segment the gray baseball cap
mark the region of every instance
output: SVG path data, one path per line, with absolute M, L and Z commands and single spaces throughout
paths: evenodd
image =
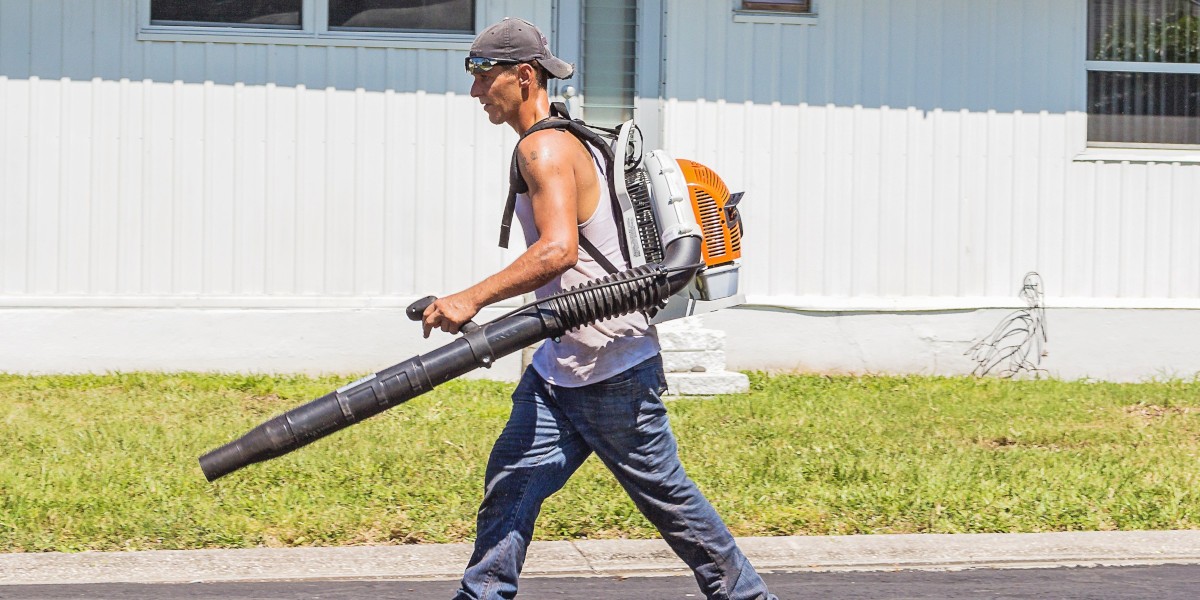
M 490 26 L 478 35 L 470 48 L 469 57 L 479 57 L 518 62 L 538 62 L 548 73 L 551 78 L 568 79 L 573 75 L 574 66 L 554 56 L 549 49 L 547 39 L 536 26 L 522 19 L 506 17 L 501 21 Z

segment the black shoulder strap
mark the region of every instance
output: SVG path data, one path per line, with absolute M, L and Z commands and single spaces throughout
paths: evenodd
M 510 164 L 510 184 L 502 219 L 499 246 L 507 249 L 511 231 L 511 223 L 515 208 L 516 195 L 528 192 L 528 186 L 519 170 L 518 157 L 520 141 L 532 133 L 547 129 L 565 130 L 573 134 L 584 143 L 600 150 L 605 160 L 605 172 L 610 194 L 614 204 L 613 216 L 622 240 L 625 234 L 614 187 L 615 155 L 610 145 L 604 137 L 588 127 L 580 120 L 571 119 L 564 103 L 556 102 L 550 106 L 551 117 L 538 122 L 523 134 L 515 147 Z M 580 231 L 579 242 L 589 254 L 611 274 L 618 273 L 617 269 Z M 629 258 L 624 244 L 619 244 L 624 258 L 629 264 Z
M 567 106 L 564 102 L 552 102 L 550 105 L 550 110 L 551 116 L 559 117 L 564 119 L 571 120 Z

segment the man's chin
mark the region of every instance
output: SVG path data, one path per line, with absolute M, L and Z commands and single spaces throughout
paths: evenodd
M 490 122 L 493 124 L 500 124 L 504 122 L 500 118 L 499 111 L 495 110 L 495 108 L 490 105 L 484 105 L 482 108 Z

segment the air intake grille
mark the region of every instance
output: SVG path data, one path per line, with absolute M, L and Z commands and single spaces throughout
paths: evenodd
M 741 256 L 741 236 L 743 232 L 738 206 L 743 194 L 731 194 L 725 184 L 714 171 L 696 162 L 682 159 L 677 161 L 681 168 L 688 187 L 690 198 L 696 219 L 702 230 L 704 259 L 708 267 L 716 267 L 738 260 Z
M 715 200 L 704 188 L 693 187 L 693 195 L 698 207 L 707 255 L 711 260 L 724 256 L 726 252 L 722 227 L 722 219 Z
M 696 183 L 698 183 L 708 188 L 719 189 L 724 187 L 724 184 L 717 174 L 711 169 L 699 163 L 691 162 L 692 167 L 697 179 Z

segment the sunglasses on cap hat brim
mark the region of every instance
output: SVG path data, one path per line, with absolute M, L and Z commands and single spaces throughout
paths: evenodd
M 489 58 L 485 57 L 467 57 L 465 60 L 465 68 L 468 73 L 472 75 L 487 72 L 498 66 L 520 64 L 522 61 Z

